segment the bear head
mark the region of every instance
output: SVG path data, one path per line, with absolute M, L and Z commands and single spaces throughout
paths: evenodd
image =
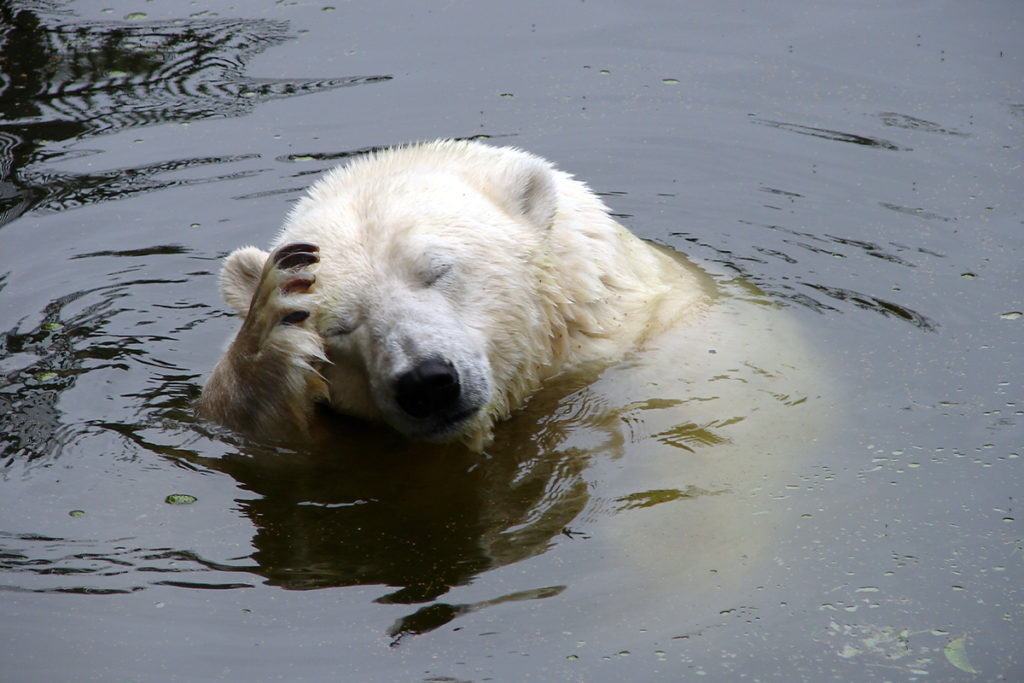
M 472 143 L 440 142 L 367 155 L 326 174 L 291 211 L 275 244 L 306 242 L 319 246 L 316 281 L 309 291 L 311 329 L 320 336 L 327 362 L 318 367 L 329 389 L 329 406 L 338 413 L 388 424 L 409 437 L 440 441 L 457 438 L 477 447 L 490 436 L 492 426 L 534 390 L 554 363 L 558 339 L 566 332 L 556 309 L 566 303 L 546 241 L 558 211 L 558 173 L 544 160 L 517 150 L 498 149 Z M 248 246 L 229 255 L 220 279 L 224 298 L 245 317 L 268 253 Z

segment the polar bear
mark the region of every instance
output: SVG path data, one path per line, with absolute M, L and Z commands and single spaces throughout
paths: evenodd
M 199 404 L 203 416 L 257 438 L 290 439 L 313 433 L 323 405 L 338 414 L 387 424 L 407 437 L 432 441 L 460 441 L 477 451 L 492 439 L 494 425 L 514 412 L 547 380 L 566 369 L 595 361 L 613 361 L 705 306 L 709 295 L 696 276 L 668 251 L 640 240 L 614 221 L 605 205 L 586 185 L 537 156 L 512 148 L 497 148 L 473 141 L 447 140 L 371 152 L 327 173 L 289 213 L 270 253 L 249 246 L 228 255 L 219 280 L 224 298 L 244 318 L 240 330 L 206 382 Z

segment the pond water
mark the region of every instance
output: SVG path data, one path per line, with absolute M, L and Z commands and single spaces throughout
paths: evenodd
M 1018 2 L 952 3 L 564 2 L 92 2 L 0 0 L 0 656 L 4 680 L 459 680 L 1024 680 L 1024 316 L 1024 8 Z M 631 231 L 686 254 L 720 293 L 712 315 L 618 365 L 560 378 L 503 427 L 485 455 L 405 444 L 384 433 L 355 431 L 330 451 L 293 451 L 252 443 L 195 420 L 191 405 L 236 323 L 216 290 L 219 261 L 237 245 L 268 245 L 290 204 L 318 174 L 361 150 L 421 139 L 477 136 L 534 151 L 590 183 Z

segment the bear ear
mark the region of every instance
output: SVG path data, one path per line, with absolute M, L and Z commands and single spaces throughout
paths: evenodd
M 219 279 L 220 288 L 225 301 L 241 315 L 246 317 L 253 295 L 258 285 L 264 264 L 269 254 L 255 247 L 249 246 L 237 249 L 228 256 L 222 269 Z
M 552 225 L 557 205 L 557 194 L 553 169 L 547 161 L 535 156 L 523 153 L 508 170 L 508 176 L 505 180 L 510 205 L 509 210 L 514 214 L 522 216 L 533 225 L 541 229 L 546 229 Z

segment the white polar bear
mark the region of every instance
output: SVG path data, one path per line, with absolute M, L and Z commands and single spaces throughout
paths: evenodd
M 386 423 L 408 437 L 439 441 L 459 440 L 478 450 L 492 438 L 492 426 L 515 410 L 547 379 L 566 368 L 590 361 L 614 360 L 702 306 L 708 296 L 695 276 L 670 254 L 635 237 L 610 218 L 607 208 L 586 186 L 539 157 L 518 150 L 462 141 L 442 141 L 378 151 L 335 169 L 314 185 L 288 216 L 271 254 L 249 246 L 229 254 L 219 280 L 224 297 L 245 319 L 240 330 L 203 389 L 199 407 L 206 417 L 259 438 L 293 438 L 311 434 L 318 419 L 317 403 L 329 406 L 335 413 Z

